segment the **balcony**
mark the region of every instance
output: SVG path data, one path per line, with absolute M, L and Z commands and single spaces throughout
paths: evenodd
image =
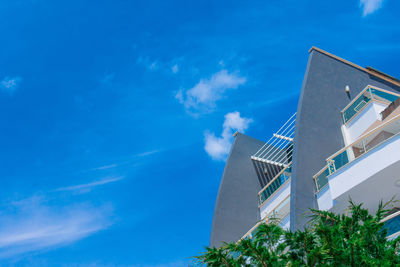
M 340 150 L 327 159 L 327 165 L 314 176 L 315 183 L 318 191 L 324 188 L 328 184 L 330 177 L 338 171 L 355 161 L 360 159 L 382 145 L 399 136 L 400 130 L 400 114 L 399 114 L 391 118 L 390 116 L 378 126 L 359 137 L 356 141 Z M 396 155 L 396 152 L 390 152 Z M 388 156 L 393 154 L 387 154 Z
M 399 96 L 399 95 L 389 91 L 383 89 L 368 85 L 365 89 L 352 100 L 342 111 L 342 115 L 343 123 L 345 124 L 349 123 L 352 119 L 364 109 L 366 108 L 371 101 L 385 104 L 389 104 L 395 101 Z
M 381 201 L 386 202 L 394 197 L 398 199 L 400 190 L 400 178 L 398 175 L 400 172 L 400 107 L 391 113 L 387 118 L 371 130 L 369 130 L 353 143 L 338 151 L 327 159 L 327 165 L 314 176 L 317 191 L 316 195 L 319 209 L 324 210 L 330 210 L 334 212 L 340 213 L 344 211 L 348 205 L 348 201 L 350 197 L 355 203 L 361 203 L 372 212 L 376 209 L 376 205 Z

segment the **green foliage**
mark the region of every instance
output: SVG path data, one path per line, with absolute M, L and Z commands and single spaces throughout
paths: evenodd
M 206 248 L 205 252 L 195 257 L 195 264 L 199 265 L 236 267 L 237 266 L 300 266 L 400 266 L 400 237 L 393 240 L 386 240 L 387 231 L 382 220 L 388 213 L 384 205 L 380 204 L 376 214 L 372 215 L 360 205 L 356 205 L 351 200 L 347 214 L 338 215 L 327 211 L 311 210 L 309 227 L 301 231 L 292 232 L 284 230 L 273 223 L 259 225 L 250 238 L 243 239 L 235 243 L 226 243 L 219 248 Z

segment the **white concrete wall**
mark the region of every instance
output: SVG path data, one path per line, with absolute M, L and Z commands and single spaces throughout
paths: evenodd
M 326 210 L 324 211 L 331 209 L 333 206 L 333 200 L 331 196 L 329 184 L 328 183 L 317 195 L 318 209 L 321 210 Z
M 368 106 L 355 116 L 345 127 L 345 131 L 344 135 L 347 142 L 351 143 L 355 141 L 368 127 L 378 119 L 380 119 L 380 113 L 388 106 L 381 103 L 371 101 L 366 105 Z
M 381 170 L 400 160 L 400 135 L 394 137 L 375 148 L 374 148 L 367 153 L 361 156 L 329 177 L 329 183 L 331 199 L 335 199 L 352 188 L 356 186 Z M 398 175 L 398 173 L 394 173 L 393 175 Z
M 286 197 L 290 195 L 290 181 L 284 185 L 276 191 L 272 198 L 267 201 L 260 209 L 260 215 L 262 219 L 279 205 Z

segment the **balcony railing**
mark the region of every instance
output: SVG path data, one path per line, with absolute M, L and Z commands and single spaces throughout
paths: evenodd
M 357 114 L 366 107 L 368 103 L 372 100 L 379 102 L 382 102 L 387 104 L 391 103 L 397 99 L 400 95 L 389 91 L 368 85 L 368 86 L 355 97 L 341 112 L 343 121 L 345 124 L 351 120 Z
M 261 205 L 267 200 L 284 184 L 291 178 L 291 162 L 287 167 L 281 170 L 264 188 L 258 193 L 259 197 L 259 205 Z
M 400 114 L 375 128 L 367 133 L 359 137 L 356 141 L 340 150 L 331 156 L 327 160 L 327 165 L 317 173 L 314 177 L 317 188 L 317 191 L 321 190 L 328 182 L 328 177 L 340 169 L 361 156 L 367 153 L 374 148 L 392 138 L 400 134 Z
M 280 224 L 290 216 L 290 207 L 289 205 L 289 209 L 285 208 L 290 202 L 290 195 L 289 195 L 275 208 L 249 230 L 241 239 L 252 238 L 252 235 L 256 230 L 260 224 L 273 222 L 277 224 Z
M 290 195 L 289 195 L 273 210 L 265 217 L 270 221 L 273 221 L 279 224 L 287 217 L 290 215 Z

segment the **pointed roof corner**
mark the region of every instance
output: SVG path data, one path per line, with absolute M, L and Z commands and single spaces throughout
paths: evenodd
M 309 53 L 315 51 L 325 55 L 355 68 L 361 71 L 368 73 L 368 74 L 373 76 L 390 83 L 396 86 L 400 87 L 400 80 L 397 79 L 393 77 L 375 69 L 371 67 L 367 67 L 365 68 L 337 56 L 319 48 L 315 46 L 313 46 L 309 49 Z

